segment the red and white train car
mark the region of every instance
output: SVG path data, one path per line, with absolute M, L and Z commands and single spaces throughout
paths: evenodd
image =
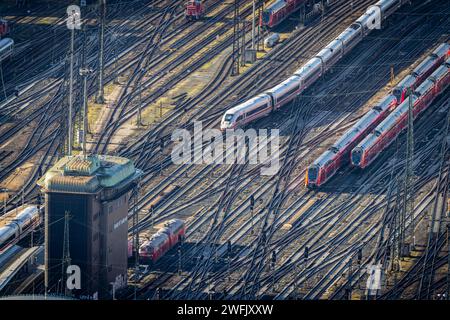
M 318 187 L 330 179 L 337 171 L 340 167 L 349 162 L 350 154 L 351 150 L 388 115 L 391 110 L 397 106 L 397 100 L 394 95 L 389 95 L 384 98 L 366 114 L 330 148 L 326 151 L 311 165 L 307 168 L 305 184 L 309 187 Z
M 154 263 L 158 260 L 168 251 L 175 246 L 179 241 L 185 237 L 186 228 L 184 220 L 176 219 L 172 219 L 164 224 L 164 227 L 162 228 L 148 240 L 142 243 L 139 249 L 139 256 L 143 263 Z
M 264 9 L 262 14 L 260 18 L 260 26 L 266 26 L 271 28 L 277 25 L 287 18 L 291 14 L 299 8 L 301 4 L 305 3 L 305 0 L 276 0 Z
M 450 56 L 450 44 L 446 43 L 442 43 L 424 60 L 406 77 L 393 89 L 393 93 L 401 104 L 407 97 L 409 89 L 414 90 L 420 84 L 438 67 Z
M 185 16 L 187 20 L 197 20 L 203 17 L 205 10 L 204 5 L 202 0 L 190 0 L 186 2 L 185 12 Z
M 4 38 L 5 37 L 9 34 L 9 27 L 7 21 L 3 19 L 0 19 L 0 39 Z
M 413 108 L 413 116 L 415 120 L 431 103 L 439 94 L 447 88 L 450 82 L 450 58 L 441 66 L 425 81 L 394 111 L 369 135 L 356 147 L 351 151 L 351 160 L 353 165 L 364 169 L 374 161 L 397 137 L 407 126 L 409 105 L 411 100 Z
M 434 51 L 417 66 L 410 75 L 406 76 L 394 89 L 391 95 L 387 96 L 376 106 L 371 110 L 356 124 L 348 131 L 330 148 L 317 159 L 307 170 L 305 184 L 310 187 L 317 187 L 321 185 L 334 175 L 339 168 L 348 162 L 351 150 L 370 132 L 387 117 L 390 112 L 397 106 L 404 101 L 407 96 L 409 88 L 414 89 L 423 81 L 425 75 L 428 76 L 449 56 L 450 44 L 444 43 L 437 47 Z

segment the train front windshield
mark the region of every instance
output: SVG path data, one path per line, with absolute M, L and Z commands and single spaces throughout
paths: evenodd
M 318 168 L 316 167 L 310 167 L 308 170 L 308 182 L 316 182 L 317 177 L 318 173 Z
M 270 11 L 264 10 L 262 15 L 262 19 L 263 25 L 268 25 L 270 21 L 270 15 L 271 15 Z
M 400 88 L 396 88 L 393 90 L 393 94 L 396 98 L 399 103 L 403 102 L 401 101 L 402 93 L 402 89 Z
M 351 158 L 353 166 L 354 165 L 360 165 L 360 164 L 362 157 L 362 150 L 360 149 L 355 149 L 351 154 Z
M 233 114 L 226 114 L 224 120 L 224 121 L 229 122 L 233 119 Z

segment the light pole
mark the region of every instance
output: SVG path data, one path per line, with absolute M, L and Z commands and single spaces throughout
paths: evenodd
M 256 4 L 256 0 L 253 0 L 252 14 L 252 50 L 256 49 L 255 48 L 255 18 Z
M 104 31 L 105 19 L 106 5 L 105 0 L 99 0 L 100 16 L 100 23 L 99 46 L 99 74 L 98 93 L 96 101 L 99 105 L 104 103 L 104 89 L 103 85 L 104 67 Z
M 72 27 L 71 30 L 70 54 L 70 68 L 69 72 L 70 76 L 69 85 L 69 100 L 68 123 L 68 155 L 71 156 L 72 154 L 73 130 L 72 125 L 73 96 L 73 79 L 74 57 L 74 45 L 75 31 L 75 27 Z M 76 10 L 72 12 L 69 18 L 73 20 L 72 26 L 75 26 L 78 19 Z
M 87 85 L 87 81 L 88 75 L 92 73 L 93 71 L 94 70 L 84 67 L 80 69 L 79 73 L 83 80 L 83 140 L 82 149 L 84 158 L 86 158 L 87 154 L 86 144 L 86 140 L 88 128 L 88 100 Z

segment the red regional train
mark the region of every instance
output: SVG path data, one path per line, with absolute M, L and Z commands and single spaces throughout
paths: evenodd
M 172 248 L 182 239 L 184 239 L 186 230 L 185 221 L 178 219 L 172 219 L 165 223 L 163 227 L 155 234 L 151 236 L 148 240 L 143 241 L 139 248 L 139 258 L 141 262 L 146 263 L 154 263 L 158 260 L 168 251 Z M 133 241 L 129 241 L 128 248 L 128 254 L 131 258 L 133 249 L 132 242 Z
M 323 184 L 335 174 L 339 168 L 348 162 L 351 150 L 388 115 L 391 110 L 397 106 L 397 100 L 394 95 L 389 95 L 384 98 L 365 115 L 331 147 L 320 156 L 307 170 L 305 183 L 309 187 L 317 187 Z
M 423 61 L 406 77 L 393 89 L 393 93 L 401 104 L 407 97 L 408 91 L 410 89 L 414 90 L 420 84 L 439 66 L 450 56 L 450 44 L 446 43 L 442 43 Z
M 0 40 L 9 34 L 9 27 L 7 21 L 3 19 L 0 19 Z
M 297 10 L 300 6 L 302 4 L 307 1 L 303 0 L 277 0 L 271 4 L 264 9 L 262 14 L 260 18 L 260 26 L 266 26 L 271 28 L 277 25 L 287 18 L 290 14 Z
M 197 20 L 201 18 L 204 14 L 204 5 L 202 0 L 190 0 L 186 3 L 185 12 L 185 16 L 187 20 Z
M 397 137 L 405 128 L 408 122 L 408 114 L 410 99 L 413 107 L 413 116 L 415 120 L 431 103 L 437 96 L 447 88 L 450 82 L 450 58 L 442 65 L 425 81 L 394 111 L 368 136 L 356 147 L 351 151 L 351 160 L 353 165 L 363 169 L 372 163 Z
M 389 113 L 405 100 L 408 94 L 409 88 L 414 89 L 423 81 L 424 77 L 430 75 L 450 54 L 450 44 L 444 43 L 440 45 L 426 58 L 407 76 L 393 89 L 392 94 L 387 96 L 374 107 L 348 131 L 331 147 L 320 156 L 307 170 L 305 180 L 305 184 L 309 187 L 318 187 L 330 179 L 337 171 L 341 167 L 349 162 L 351 150 L 363 139 L 382 121 L 387 117 Z

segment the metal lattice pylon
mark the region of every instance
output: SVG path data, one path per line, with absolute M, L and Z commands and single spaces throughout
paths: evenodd
M 239 26 L 240 20 L 239 5 L 240 1 L 238 0 L 234 0 L 234 8 L 233 29 L 233 50 L 232 54 L 233 56 L 233 60 L 232 75 L 238 75 L 240 71 L 239 65 L 240 49 L 240 24 Z
M 65 295 L 68 295 L 68 289 L 66 284 L 65 286 L 66 277 L 66 273 L 67 267 L 71 265 L 70 250 L 70 244 L 69 231 L 70 231 L 69 227 L 70 213 L 69 211 L 65 211 L 64 218 L 64 225 L 63 246 L 62 264 L 61 277 L 61 285 L 65 287 L 65 292 L 64 290 Z

